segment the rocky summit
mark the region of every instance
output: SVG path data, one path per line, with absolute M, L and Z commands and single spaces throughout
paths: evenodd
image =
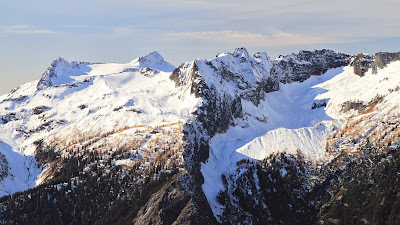
M 244 48 L 237 48 L 231 53 L 221 53 L 211 60 L 202 59 L 183 63 L 177 67 L 170 64 L 156 51 L 125 64 L 76 62 L 59 58 L 54 61 L 39 79 L 20 86 L 0 98 L 0 223 L 7 224 L 333 224 L 400 224 L 399 180 L 400 168 L 399 152 L 400 132 L 400 53 L 379 52 L 374 55 L 351 55 L 326 49 L 301 52 L 272 59 L 264 51 L 252 55 Z

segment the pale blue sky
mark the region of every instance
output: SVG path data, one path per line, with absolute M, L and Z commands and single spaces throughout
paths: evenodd
M 258 0 L 248 1 L 226 0 L 220 1 L 202 0 L 136 1 L 118 0 L 114 1 L 96 0 L 86 0 L 54 1 L 46 0 L 26 1 L 16 0 L 10 1 L 0 0 L 0 94 L 4 94 L 20 84 L 39 78 L 54 59 L 60 56 L 68 60 L 74 60 L 94 62 L 118 62 L 125 63 L 154 50 L 159 51 L 165 59 L 176 66 L 183 62 L 199 58 L 211 59 L 219 52 L 231 52 L 237 47 L 246 47 L 250 52 L 265 51 L 272 57 L 297 52 L 302 49 L 309 50 L 327 48 L 353 54 L 361 52 L 372 53 L 379 51 L 400 51 L 400 1 L 394 0 L 373 1 L 369 0 L 340 0 L 332 1 L 310 0 L 290 0 L 272 1 Z

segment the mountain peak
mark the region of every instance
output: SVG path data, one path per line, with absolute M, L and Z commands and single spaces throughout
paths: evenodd
M 157 51 L 153 51 L 142 57 L 137 58 L 129 63 L 140 68 L 144 68 L 147 67 L 167 72 L 172 72 L 175 68 L 175 66 L 165 61 L 163 57 Z
M 87 66 L 89 63 L 80 62 L 76 61 L 72 61 L 70 62 L 61 57 L 57 57 L 59 58 L 55 59 L 42 75 L 37 85 L 37 88 L 40 89 L 44 87 L 48 87 L 50 86 L 63 84 L 72 82 L 75 80 L 70 77 L 72 76 L 76 76 L 84 74 L 91 70 Z
M 234 52 L 231 54 L 235 57 L 239 57 L 248 58 L 250 57 L 250 55 L 247 50 L 246 48 L 242 47 L 238 48 L 236 48 Z
M 142 57 L 139 57 L 138 61 L 141 63 L 147 63 L 151 62 L 152 63 L 156 63 L 161 64 L 165 62 L 164 58 L 157 51 L 153 51 Z

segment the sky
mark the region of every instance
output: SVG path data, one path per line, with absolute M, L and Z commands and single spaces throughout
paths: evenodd
M 103 62 L 113 62 L 126 63 L 155 50 L 162 54 L 165 60 L 177 66 L 184 62 L 196 59 L 212 59 L 220 52 L 231 52 L 238 47 L 246 47 L 251 54 L 261 51 L 265 52 L 273 58 L 302 50 L 310 50 L 326 48 L 351 54 L 366 53 L 372 54 L 380 51 L 399 52 L 400 46 L 400 0 L 338 0 L 334 1 L 316 0 L 253 0 L 247 1 L 239 0 L 148 0 L 144 1 L 128 0 L 80 0 L 58 1 L 42 0 L 28 1 L 16 0 L 10 1 L 0 0 L 0 95 L 8 93 L 11 89 L 21 84 L 38 79 L 55 58 L 62 57 L 70 61 Z

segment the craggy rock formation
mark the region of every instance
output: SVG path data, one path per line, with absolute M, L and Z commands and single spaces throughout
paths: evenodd
M 379 68 L 381 69 L 383 68 L 391 62 L 400 60 L 400 52 L 394 53 L 383 52 L 379 52 L 375 54 L 374 60 L 372 64 L 372 71 L 374 74 L 377 73 L 377 69 Z
M 358 54 L 351 64 L 353 67 L 354 73 L 360 76 L 364 76 L 365 72 L 369 71 L 368 70 L 371 66 L 371 62 L 373 58 L 372 56 L 363 54 L 361 53 L 362 54 Z
M 67 83 L 71 80 L 66 78 L 66 75 L 70 76 L 73 75 L 82 75 L 82 72 L 87 72 L 92 70 L 88 67 L 89 63 L 75 61 L 69 62 L 64 59 L 60 57 L 59 57 L 51 63 L 51 64 L 43 74 L 37 85 L 37 89 L 41 89 L 47 87 L 55 85 L 59 85 L 60 81 L 63 83 Z
M 307 79 L 313 75 L 319 75 L 323 74 L 330 69 L 348 65 L 350 55 L 335 52 L 335 51 L 324 49 L 320 50 L 308 51 L 301 51 L 297 54 L 293 54 L 286 56 L 280 56 L 277 60 L 277 64 L 271 69 L 271 74 L 275 74 L 279 78 L 281 83 L 289 83 L 298 81 L 301 82 Z
M 383 52 L 379 52 L 372 56 L 373 55 L 360 54 L 355 57 L 350 64 L 354 69 L 354 73 L 360 76 L 364 76 L 365 73 L 371 69 L 373 74 L 377 73 L 378 68 L 381 69 L 387 66 L 389 63 L 400 60 L 400 52 L 394 53 Z
M 1 181 L 6 177 L 8 176 L 9 172 L 9 168 L 8 163 L 5 156 L 1 153 L 0 154 L 0 181 Z

